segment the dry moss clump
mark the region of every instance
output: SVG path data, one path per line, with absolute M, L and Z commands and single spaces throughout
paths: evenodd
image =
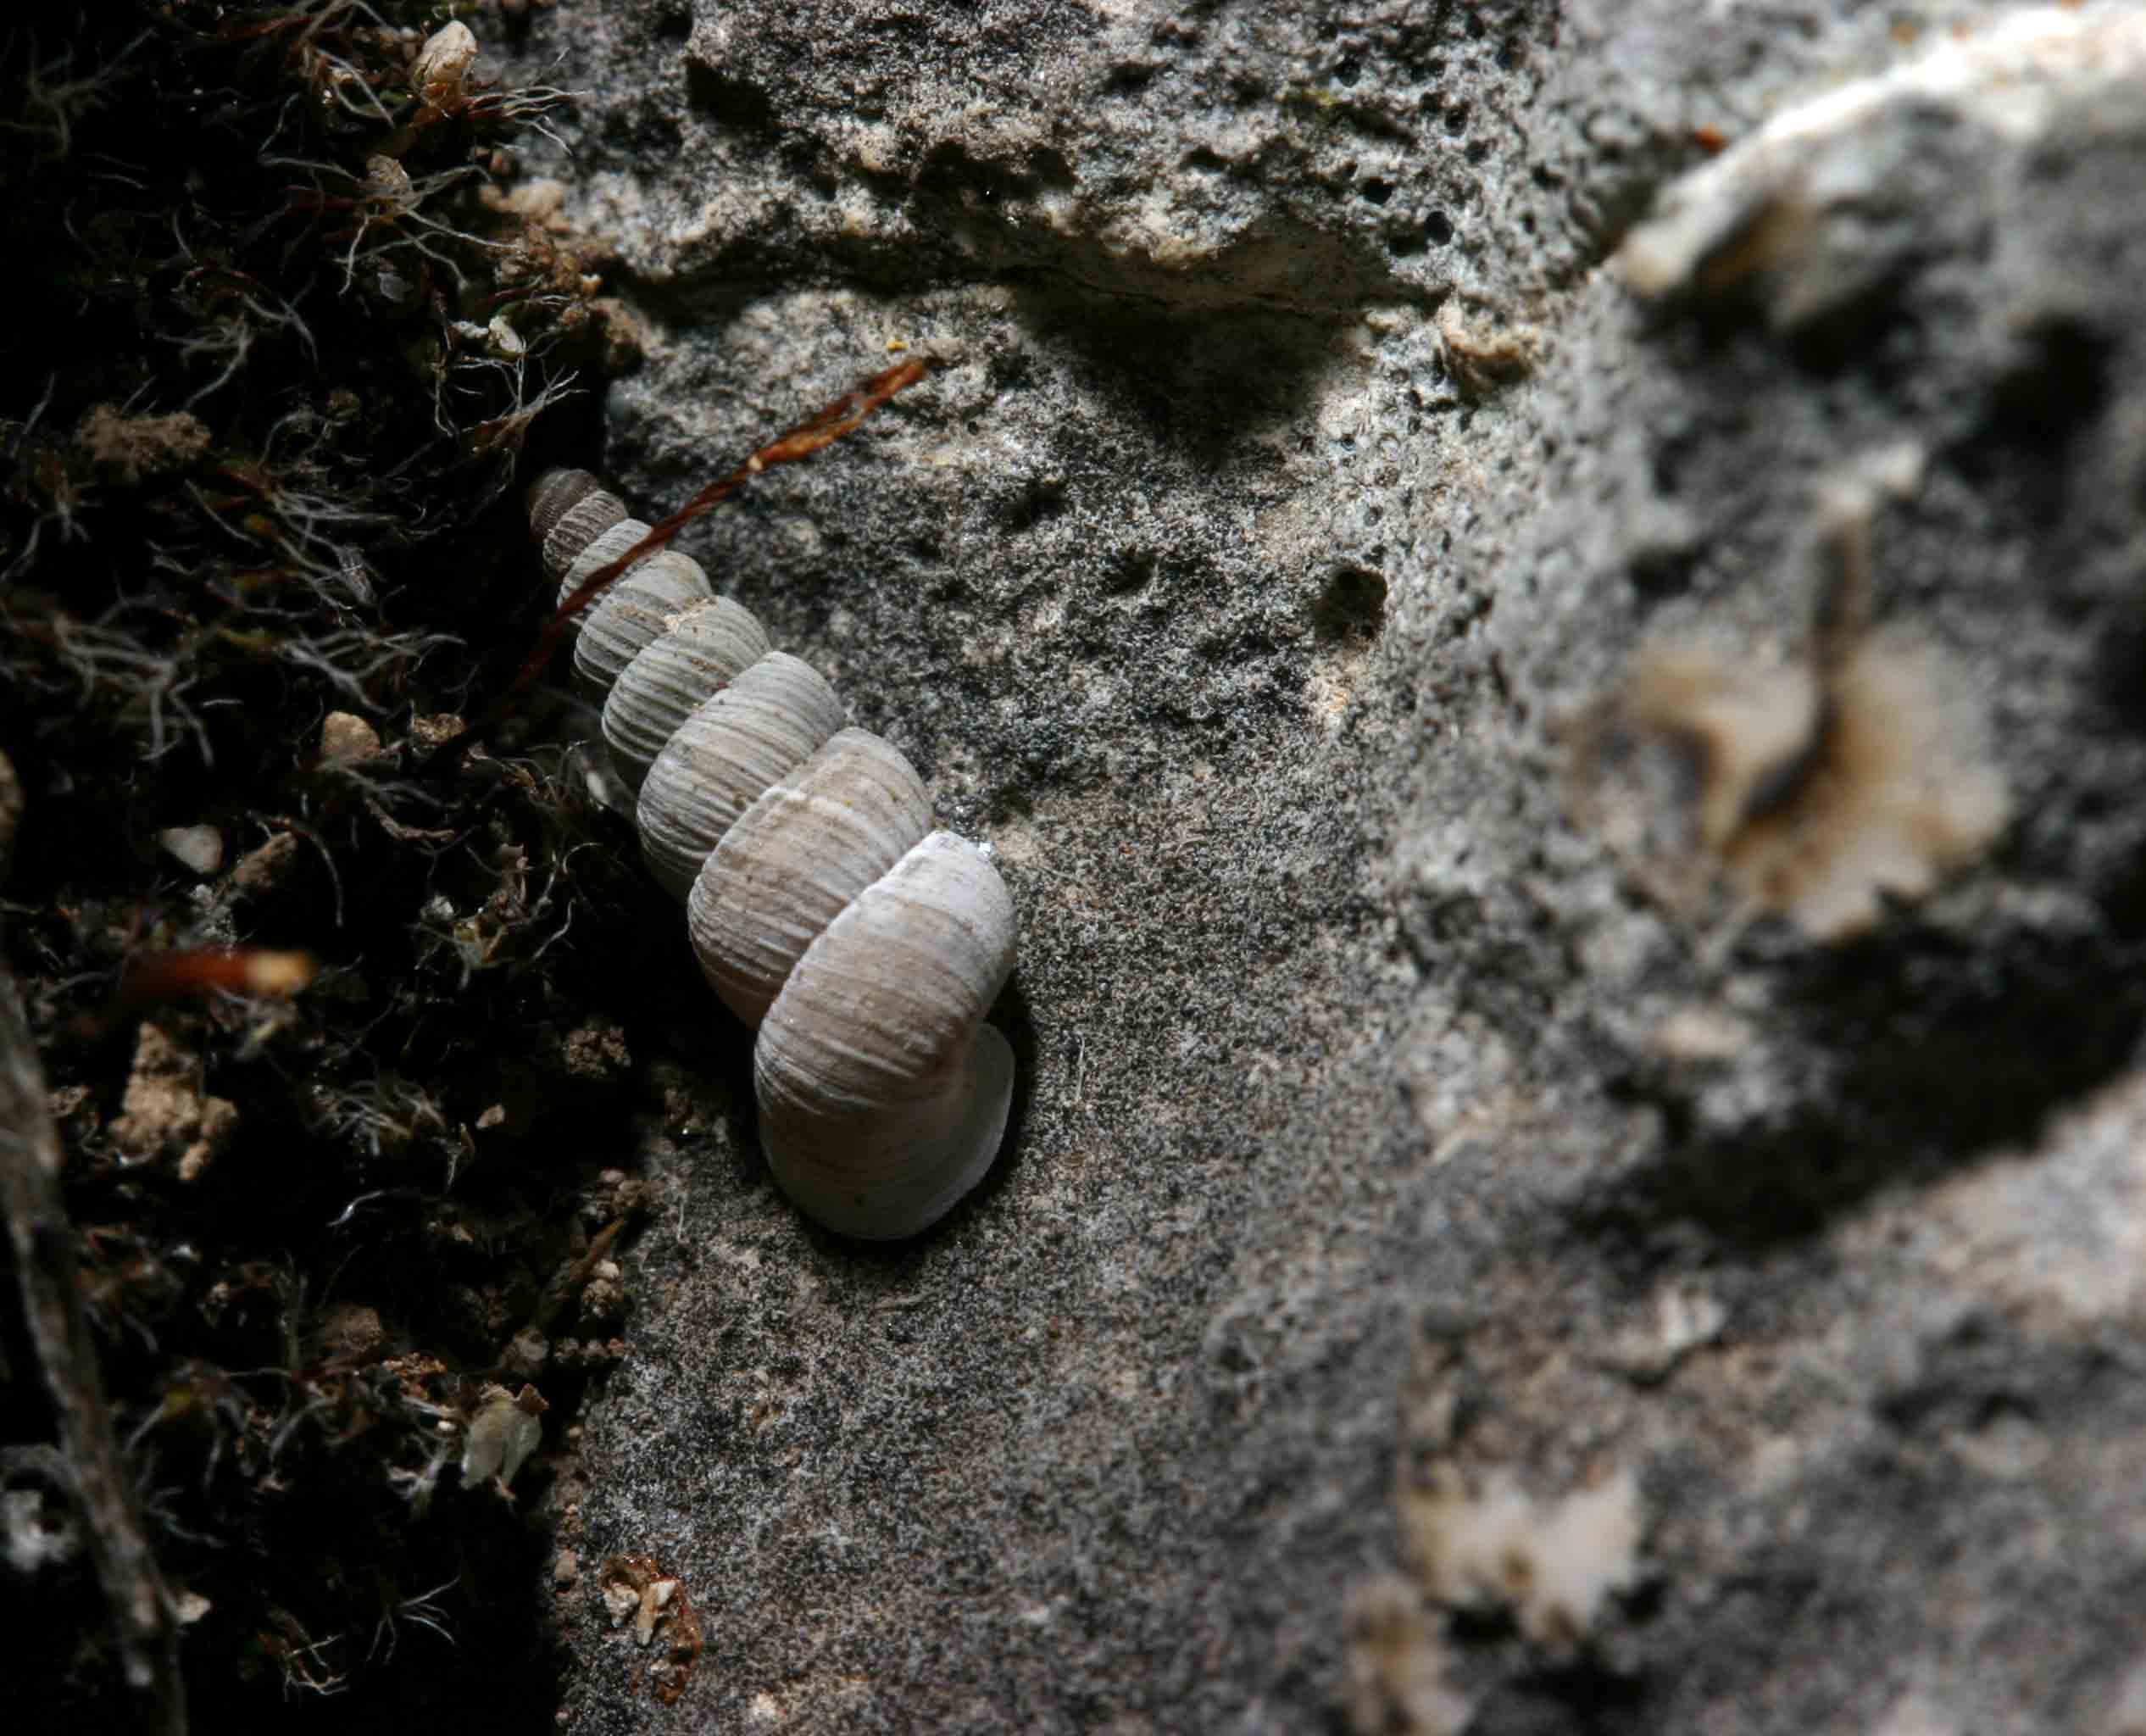
M 488 81 L 475 37 L 440 6 L 173 3 L 79 12 L 66 36 L 14 30 L 0 49 L 0 230 L 10 264 L 9 398 L 0 402 L 0 762 L 20 783 L 0 815 L 0 946 L 21 993 L 60 1138 L 66 1234 L 134 1501 L 166 1586 L 196 1724 L 369 1720 L 383 1703 L 533 1724 L 556 1707 L 535 1592 L 548 1550 L 531 1500 L 598 1356 L 553 1355 L 593 1262 L 646 1203 L 590 1130 L 625 1068 L 623 1034 L 582 1016 L 572 975 L 600 954 L 635 967 L 620 916 L 641 894 L 609 850 L 575 851 L 591 822 L 576 781 L 498 729 L 488 750 L 441 751 L 526 654 L 532 630 L 511 486 L 532 427 L 588 374 L 631 359 L 589 260 L 515 197 L 514 140 L 567 99 Z M 31 1338 L 11 1310 L 0 1322 L 0 1589 L 18 1683 L 54 1727 L 136 1728 L 143 1708 L 122 1678 Z M 542 1443 L 516 1478 L 462 1474 L 470 1425 L 500 1388 L 525 1391 Z M 260 952 L 292 997 L 217 964 Z

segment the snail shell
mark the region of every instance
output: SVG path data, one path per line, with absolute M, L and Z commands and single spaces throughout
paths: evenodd
M 666 548 L 640 560 L 584 611 L 574 647 L 576 682 L 603 704 L 603 731 L 620 778 L 637 793 L 636 824 L 650 871 L 686 906 L 688 932 L 703 972 L 718 997 L 758 1033 L 753 1065 L 762 1144 L 780 1187 L 799 1208 L 826 1227 L 859 1238 L 892 1240 L 927 1227 L 981 1180 L 997 1153 L 1010 1108 L 1015 1067 L 1010 1045 L 984 1018 L 1015 965 L 1015 915 L 1007 887 L 981 849 L 931 825 L 931 801 L 915 770 L 888 742 L 846 724 L 840 698 L 809 665 L 770 648 L 760 623 L 737 603 L 714 596 L 698 563 Z M 561 600 L 644 537 L 648 529 L 585 471 L 550 470 L 530 491 L 531 522 Z

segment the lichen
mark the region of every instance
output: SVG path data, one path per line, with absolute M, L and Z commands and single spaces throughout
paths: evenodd
M 1618 689 L 1580 729 L 1574 798 L 1581 815 L 1660 898 L 1687 913 L 1702 914 L 1715 882 L 1726 880 L 1746 910 L 1783 915 L 1815 941 L 1839 942 L 1874 927 L 1892 903 L 1924 899 L 2001 833 L 2011 810 L 1984 712 L 1956 663 L 1910 623 L 1870 626 L 1869 524 L 1882 492 L 1911 487 L 1915 470 L 1883 454 L 1860 480 L 1837 478 L 1821 487 L 1816 528 L 1821 581 L 1811 628 L 1787 643 L 1754 642 L 1719 624 L 1684 628 L 1641 649 Z
M 1570 1652 L 1594 1632 L 1611 1595 L 1634 1584 L 1643 1527 L 1637 1482 L 1627 1468 L 1616 1471 L 1592 1485 L 1548 1500 L 1532 1496 L 1504 1469 L 1491 1470 L 1474 1487 L 1452 1466 L 1438 1466 L 1423 1483 L 1410 1482 L 1399 1493 L 1401 1519 L 1409 1552 L 1426 1594 L 1437 1603 L 1456 1609 L 1509 1610 L 1525 1636 L 1543 1646 Z

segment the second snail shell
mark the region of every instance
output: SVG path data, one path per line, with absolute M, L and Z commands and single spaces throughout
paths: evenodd
M 930 799 L 909 762 L 882 737 L 846 726 L 842 702 L 809 665 L 772 648 L 759 621 L 737 602 L 716 597 L 698 563 L 666 548 L 637 563 L 584 611 L 574 649 L 577 681 L 603 704 L 603 728 L 618 774 L 637 794 L 636 821 L 648 867 L 687 909 L 688 932 L 705 976 L 723 1002 L 758 1032 L 753 1066 L 762 1143 L 779 1186 L 804 1212 L 828 1227 L 862 1238 L 893 1239 L 926 1228 L 983 1177 L 1004 1134 L 1015 1073 L 1010 1045 L 984 1018 L 1015 965 L 1015 917 L 1009 893 L 983 850 L 931 823 Z M 561 599 L 639 542 L 649 530 L 585 471 L 553 470 L 530 489 L 530 520 Z

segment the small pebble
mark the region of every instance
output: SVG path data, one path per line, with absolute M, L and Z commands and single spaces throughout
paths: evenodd
M 219 829 L 207 825 L 164 828 L 157 833 L 157 841 L 163 849 L 195 874 L 211 876 L 220 869 L 224 855 L 224 843 Z

